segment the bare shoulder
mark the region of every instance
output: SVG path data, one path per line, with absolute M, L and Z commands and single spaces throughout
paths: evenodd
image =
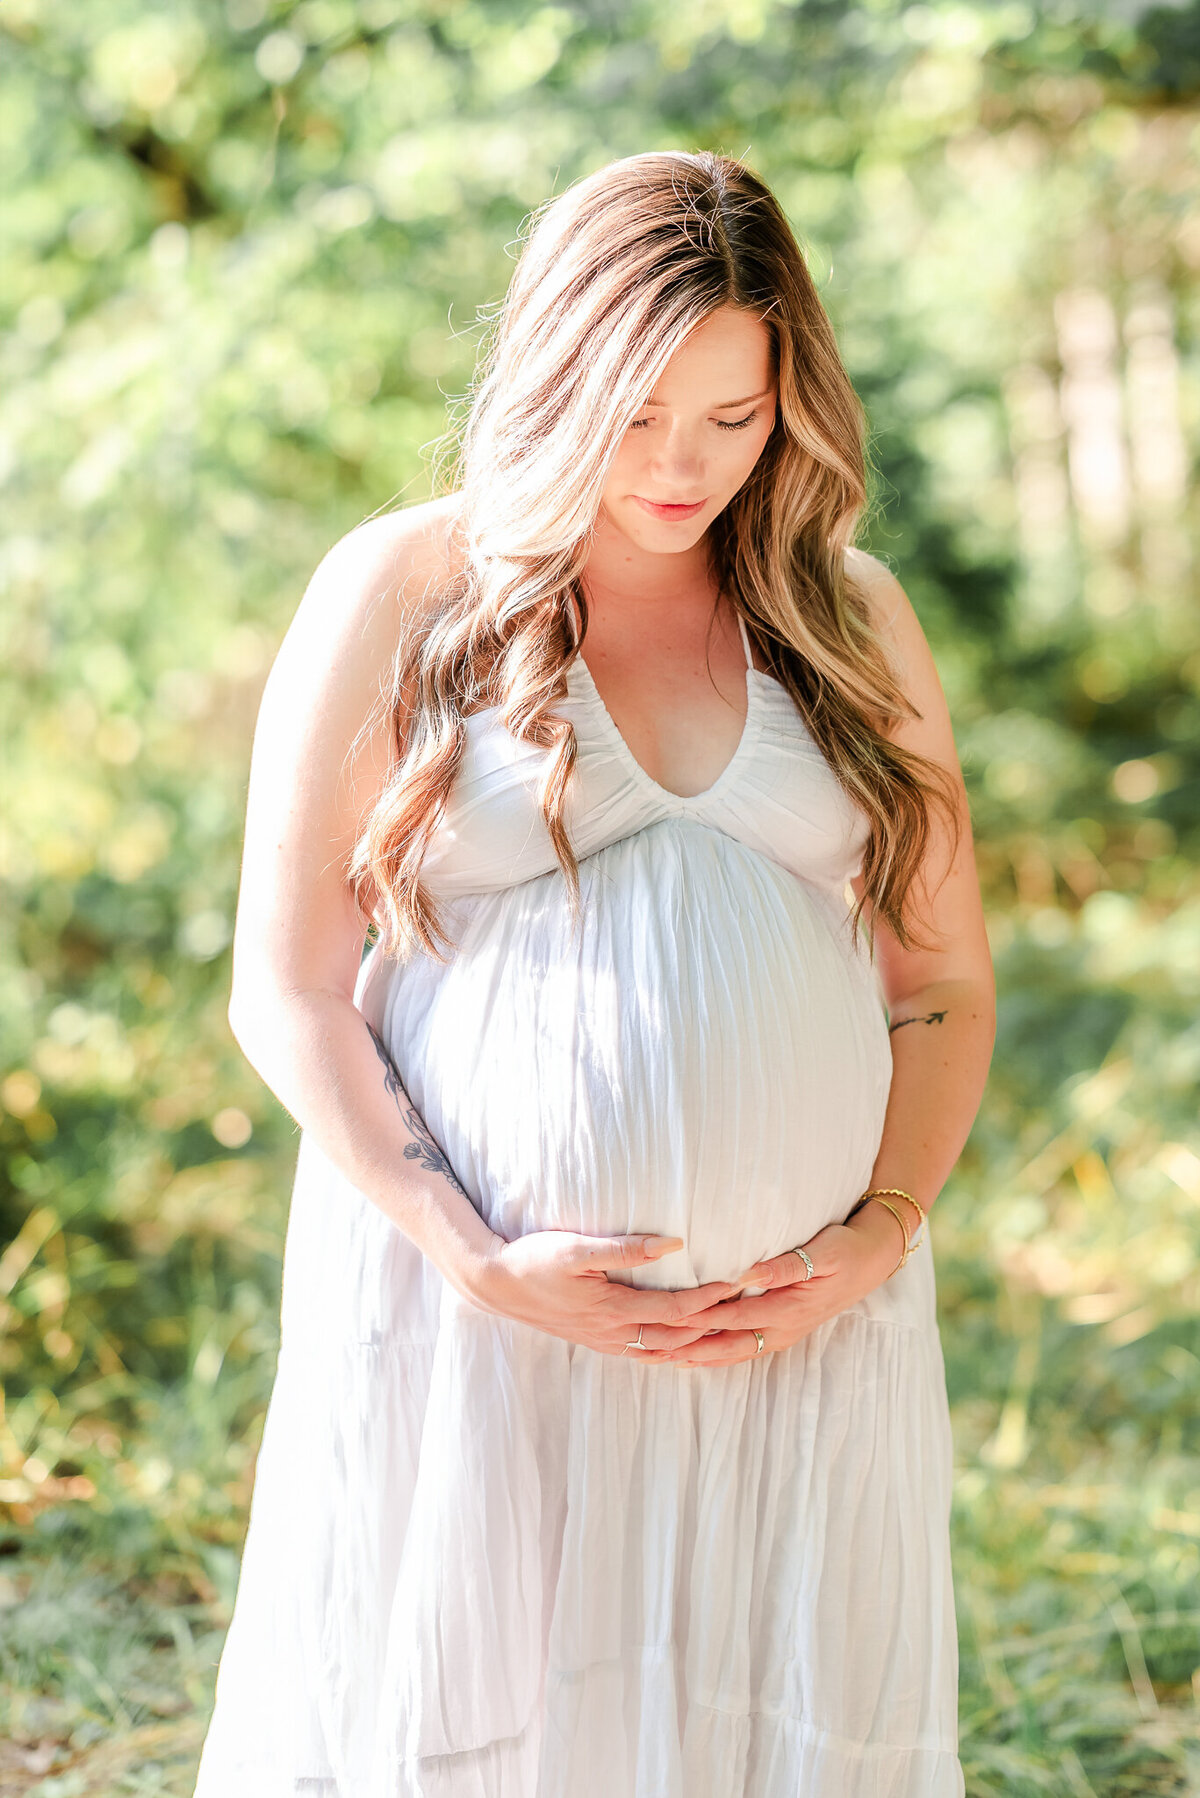
M 454 527 L 458 515 L 459 495 L 455 494 L 366 520 L 329 549 L 312 577 L 298 612 L 319 613 L 322 626 L 342 620 L 353 626 L 380 606 L 415 613 L 432 604 L 455 570 Z
M 453 529 L 459 504 L 457 494 L 371 519 L 352 530 L 327 552 L 311 578 L 283 638 L 264 690 L 263 711 L 271 722 L 271 736 L 293 765 L 319 751 L 332 759 L 354 742 L 383 692 L 389 691 L 403 622 L 434 612 L 454 567 Z M 376 752 L 384 758 L 386 733 L 377 732 Z
M 871 624 L 885 644 L 902 684 L 913 677 L 922 685 L 932 670 L 936 679 L 931 650 L 913 605 L 899 579 L 882 560 L 852 545 L 846 552 L 845 569 L 866 601 Z
M 269 690 L 286 689 L 292 705 L 339 703 L 343 698 L 349 711 L 360 711 L 380 682 L 389 681 L 403 623 L 432 614 L 454 569 L 453 529 L 457 515 L 457 494 L 370 519 L 349 532 L 329 549 L 312 575 L 283 638 L 268 683 Z
M 914 631 L 924 640 L 924 635 L 911 602 L 896 575 L 882 560 L 855 546 L 850 546 L 845 553 L 845 569 L 867 602 L 873 626 L 894 650 L 901 650 Z
M 273 804 L 290 794 L 325 842 L 349 843 L 383 787 L 392 763 L 392 676 L 404 620 L 434 609 L 453 568 L 453 524 L 457 515 L 457 495 L 374 518 L 346 533 L 321 560 L 290 622 L 266 680 L 255 733 L 250 789 L 270 794 Z
M 878 558 L 853 546 L 846 551 L 845 568 L 866 600 L 872 625 L 884 643 L 899 684 L 921 716 L 901 722 L 891 733 L 894 740 L 958 769 L 948 708 L 932 650 L 914 607 L 898 577 Z
M 432 611 L 454 567 L 452 536 L 457 496 L 369 520 L 346 535 L 325 555 L 310 581 L 283 638 L 263 689 L 251 756 L 242 880 L 234 945 L 234 993 L 252 993 L 263 981 L 276 990 L 331 989 L 353 993 L 364 930 L 347 878 L 348 858 L 390 779 L 395 760 L 391 683 L 402 618 L 423 608 Z

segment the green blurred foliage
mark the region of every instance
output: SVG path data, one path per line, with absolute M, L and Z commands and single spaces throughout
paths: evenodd
M 0 1 L 0 475 L 5 784 L 0 820 L 0 1154 L 1 1499 L 10 1517 L 0 1584 L 0 1706 L 27 1791 L 184 1791 L 230 1599 L 276 1339 L 279 1264 L 296 1129 L 237 1053 L 225 1017 L 249 740 L 263 677 L 309 572 L 335 537 L 381 506 L 427 497 L 445 424 L 468 389 L 480 328 L 505 288 L 523 219 L 543 197 L 612 157 L 657 146 L 745 153 L 774 185 L 797 228 L 872 422 L 876 487 L 864 542 L 902 578 L 936 650 L 971 794 L 1001 997 L 998 1049 L 983 1112 L 934 1220 L 959 1465 L 955 1554 L 962 1624 L 964 1756 L 972 1795 L 1182 1793 L 1197 1790 L 1200 1292 L 1200 884 L 1196 876 L 1200 661 L 1192 463 L 1198 428 L 1200 5 L 1119 1 L 582 0 L 541 7 L 494 0 Z

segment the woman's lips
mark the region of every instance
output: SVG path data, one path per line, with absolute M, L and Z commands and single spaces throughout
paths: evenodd
M 654 516 L 667 520 L 684 520 L 690 518 L 699 512 L 707 502 L 703 499 L 691 505 L 665 504 L 651 501 L 638 496 L 633 496 L 639 504 Z

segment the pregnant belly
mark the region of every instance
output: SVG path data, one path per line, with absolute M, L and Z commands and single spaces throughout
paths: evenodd
M 669 820 L 592 856 L 581 868 L 585 918 L 576 933 L 557 874 L 457 904 L 449 913 L 459 946 L 449 966 L 419 958 L 398 971 L 388 997 L 383 1032 L 406 1088 L 490 1226 L 508 1239 L 535 1229 L 564 1228 L 603 1236 L 646 1231 L 681 1237 L 685 1248 L 630 1275 L 639 1285 L 677 1287 L 730 1276 L 841 1219 L 867 1183 L 877 1151 L 891 1076 L 889 1040 L 880 998 L 864 955 L 855 956 L 823 897 L 766 858 L 690 820 Z

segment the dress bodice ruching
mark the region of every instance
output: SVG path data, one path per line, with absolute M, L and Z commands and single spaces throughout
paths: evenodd
M 769 858 L 794 875 L 838 895 L 859 870 L 868 830 L 866 819 L 834 775 L 787 690 L 773 676 L 751 666 L 747 648 L 745 725 L 735 752 L 716 782 L 694 796 L 681 796 L 660 785 L 638 763 L 609 715 L 582 654 L 566 670 L 566 695 L 556 710 L 575 727 L 578 748 L 564 820 L 580 861 L 664 819 L 688 819 L 722 833 Z M 450 799 L 434 831 L 422 867 L 431 894 L 445 898 L 497 890 L 551 871 L 558 865 L 537 796 L 547 752 L 508 733 L 495 706 L 466 718 L 467 743 Z

